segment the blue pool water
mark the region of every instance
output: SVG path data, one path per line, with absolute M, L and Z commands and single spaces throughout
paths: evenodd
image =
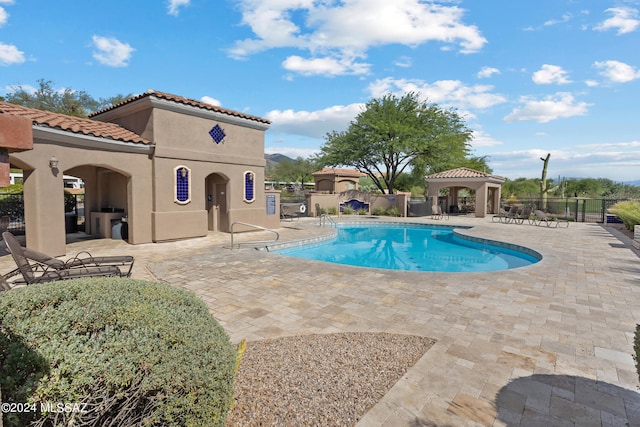
M 300 246 L 276 251 L 276 253 L 289 256 L 355 266 L 396 270 L 444 272 L 474 272 L 491 271 L 517 268 L 538 262 L 542 258 L 532 251 L 520 250 L 482 242 L 465 239 L 455 235 L 452 227 L 438 227 L 414 225 L 366 225 L 339 225 L 337 238 L 324 243 Z

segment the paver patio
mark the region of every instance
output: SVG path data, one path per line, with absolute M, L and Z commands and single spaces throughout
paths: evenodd
M 431 337 L 438 341 L 361 420 L 357 426 L 602 426 L 640 425 L 640 398 L 633 356 L 633 337 L 636 324 L 640 322 L 640 253 L 617 231 L 594 224 L 573 224 L 567 229 L 493 223 L 488 218 L 454 217 L 439 224 L 474 226 L 467 234 L 528 246 L 544 255 L 542 261 L 529 267 L 490 273 L 426 273 L 389 271 L 342 266 L 292 258 L 250 249 L 228 250 L 229 235 L 213 233 L 204 238 L 159 244 L 131 245 L 115 240 L 85 240 L 67 245 L 69 254 L 85 249 L 100 255 L 133 254 L 136 258 L 134 277 L 165 282 L 191 290 L 203 298 L 234 342 L 307 334 L 357 331 L 402 333 Z M 294 240 L 325 233 L 314 220 L 283 223 L 282 240 Z M 0 272 L 14 268 L 9 256 L 0 257 Z M 412 222 L 431 223 L 435 221 L 411 218 Z

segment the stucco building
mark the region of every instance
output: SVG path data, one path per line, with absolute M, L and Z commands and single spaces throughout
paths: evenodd
M 0 113 L 20 122 L 22 134 L 4 125 L 0 130 L 0 140 L 18 133 L 23 138 L 32 138 L 33 149 L 8 154 L 10 164 L 24 171 L 25 222 L 27 246 L 55 255 L 65 254 L 65 221 L 63 189 L 63 175 L 75 175 L 85 181 L 85 227 L 87 233 L 106 237 L 110 235 L 111 221 L 125 217 L 128 225 L 128 242 L 135 244 L 205 236 L 209 230 L 228 231 L 233 222 L 240 221 L 267 227 L 279 227 L 279 193 L 264 191 L 264 134 L 271 124 L 268 120 L 162 92 L 148 91 L 122 103 L 94 114 L 89 118 L 78 118 L 0 102 Z
M 315 190 L 319 192 L 324 192 L 337 193 L 352 190 L 358 190 L 360 177 L 365 177 L 367 174 L 351 169 L 343 169 L 328 167 L 326 167 L 321 170 L 313 173 L 312 174 L 315 184 Z

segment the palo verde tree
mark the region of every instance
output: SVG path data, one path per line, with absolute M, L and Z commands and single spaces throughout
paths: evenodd
M 432 168 L 439 164 L 449 164 L 453 158 L 464 158 L 468 151 L 468 142 L 471 137 L 471 132 L 466 126 L 462 118 L 454 110 L 443 110 L 436 105 L 420 101 L 418 95 L 412 92 L 400 97 L 391 94 L 369 101 L 363 110 L 349 126 L 346 131 L 329 133 L 319 155 L 319 163 L 328 166 L 350 166 L 368 175 L 380 191 L 393 194 L 398 177 L 413 164 L 425 164 Z

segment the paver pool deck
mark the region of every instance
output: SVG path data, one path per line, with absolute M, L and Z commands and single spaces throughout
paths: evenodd
M 633 356 L 634 329 L 640 321 L 640 253 L 632 247 L 630 240 L 614 229 L 595 224 L 575 223 L 566 229 L 495 223 L 490 220 L 463 216 L 440 221 L 410 217 L 411 222 L 472 226 L 465 234 L 526 246 L 544 255 L 539 263 L 518 269 L 485 273 L 418 273 L 359 268 L 298 259 L 251 249 L 229 250 L 228 234 L 212 233 L 203 238 L 157 244 L 131 245 L 116 240 L 85 240 L 67 244 L 69 255 L 84 249 L 100 255 L 129 254 L 136 256 L 133 277 L 166 282 L 196 292 L 208 305 L 212 314 L 224 327 L 234 342 L 300 335 L 342 332 L 382 332 L 421 335 L 438 341 L 359 422 L 358 426 L 640 426 L 640 395 Z M 326 233 L 314 219 L 282 223 L 281 240 L 297 240 Z M 0 271 L 7 272 L 15 266 L 8 255 L 0 258 Z M 247 233 L 239 239 L 257 238 L 258 234 Z

